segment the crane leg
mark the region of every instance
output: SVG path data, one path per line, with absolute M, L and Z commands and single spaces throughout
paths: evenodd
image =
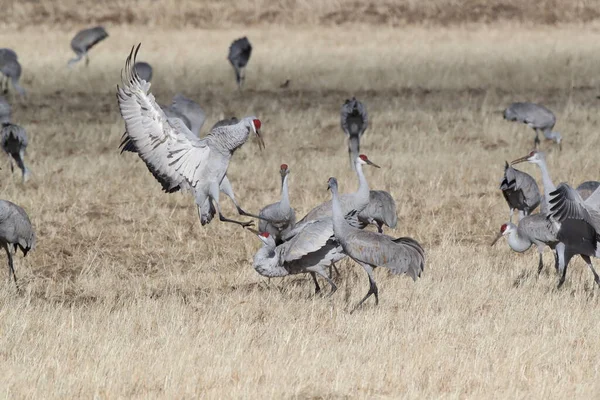
M 542 250 L 538 249 L 539 254 L 539 258 L 538 271 L 537 270 L 538 276 L 539 276 L 542 271 L 544 265 L 543 264 L 543 257 L 542 253 L 543 249 Z
M 4 75 L 2 77 L 2 88 L 3 94 L 7 94 L 8 90 L 8 77 Z
M 596 284 L 600 287 L 600 277 L 595 270 L 592 264 L 590 257 L 588 256 L 581 255 L 581 256 L 584 260 L 591 270 L 594 276 L 594 280 Z
M 538 134 L 538 130 L 536 129 L 535 131 L 536 135 L 534 141 L 534 149 L 538 149 L 540 144 L 540 140 Z
M 219 220 L 223 222 L 235 223 L 243 227 L 248 227 L 253 225 L 253 221 L 243 222 L 235 220 L 225 217 L 222 213 L 220 209 L 219 200 L 219 194 L 220 190 L 217 185 L 211 185 L 209 192 L 209 200 L 213 201 L 213 205 L 215 208 L 219 216 Z M 197 199 L 198 212 L 201 213 L 201 210 L 203 199 Z M 198 206 L 199 200 L 200 200 L 200 204 Z
M 318 271 L 317 273 L 327 281 L 330 285 L 331 289 L 327 296 L 328 297 L 332 296 L 337 290 L 337 287 L 333 281 L 322 271 Z M 315 281 L 316 284 L 316 278 L 314 274 L 313 272 L 313 278 Z
M 321 289 L 318 283 L 315 272 L 310 272 L 310 274 L 312 278 L 315 285 L 315 295 L 319 293 L 320 293 Z
M 340 276 L 339 270 L 337 268 L 334 262 L 333 261 L 329 267 L 329 276 L 332 277 L 332 273 L 334 270 L 336 274 L 336 278 Z
M 18 285 L 13 262 L 13 257 L 8 243 L 4 243 L 4 247 L 8 257 L 9 275 L 9 281 L 10 279 L 11 274 L 13 279 L 13 280 L 17 289 L 18 290 L 19 290 L 19 286 Z
M 378 289 L 374 280 L 373 275 L 373 268 L 368 264 L 355 260 L 364 268 L 368 275 L 370 287 L 368 292 L 365 296 L 353 309 L 350 313 L 352 313 L 366 301 L 371 295 L 375 295 L 375 304 L 378 305 Z
M 89 64 L 89 58 L 87 53 L 85 53 L 85 62 L 86 68 Z
M 557 289 L 561 288 L 565 281 L 566 275 L 567 270 L 569 262 L 573 255 L 565 247 L 564 243 L 559 243 L 556 248 L 558 254 L 559 266 L 559 272 L 560 276 L 558 284 Z

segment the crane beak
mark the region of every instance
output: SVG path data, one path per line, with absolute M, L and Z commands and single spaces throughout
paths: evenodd
M 246 227 L 246 230 L 251 231 L 249 232 L 253 233 L 258 236 L 261 234 L 256 230 L 252 228 L 248 227 Z
M 503 232 L 498 233 L 497 235 L 490 245 L 491 246 L 493 247 L 499 239 L 503 236 L 502 233 Z
M 259 130 L 257 130 L 255 131 L 258 141 L 259 148 L 261 151 L 266 148 L 265 145 L 264 141 L 261 135 Z
M 522 157 L 512 161 L 511 162 L 510 164 L 513 165 L 524 162 L 528 161 L 529 157 L 530 156 L 526 156 Z
M 382 168 L 368 159 L 364 162 L 368 163 L 366 164 L 377 168 Z

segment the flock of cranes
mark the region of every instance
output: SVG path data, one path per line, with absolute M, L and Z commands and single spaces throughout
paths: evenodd
M 279 200 L 262 208 L 257 214 L 246 212 L 237 201 L 227 171 L 235 151 L 253 136 L 261 149 L 266 146 L 261 135 L 262 122 L 257 116 L 220 120 L 202 137 L 206 114 L 199 104 L 181 94 L 176 94 L 168 106 L 158 104 L 149 89 L 154 70 L 148 62 L 137 61 L 139 45 L 128 55 L 117 90 L 117 102 L 126 127 L 120 147 L 122 152 L 136 153 L 167 194 L 185 190 L 193 196 L 201 225 L 209 224 L 217 215 L 220 221 L 237 224 L 258 236 L 262 243 L 253 260 L 253 268 L 264 277 L 281 277 L 296 274 L 310 274 L 315 285 L 315 292 L 320 292 L 319 277 L 329 283 L 331 296 L 337 289 L 331 271 L 337 271 L 336 263 L 348 257 L 363 268 L 369 279 L 369 290 L 355 308 L 372 296 L 379 302 L 378 290 L 373 272 L 376 267 L 386 268 L 394 274 L 406 274 L 416 281 L 425 269 L 425 250 L 415 239 L 408 237 L 395 238 L 384 234 L 384 226 L 394 229 L 397 225 L 396 203 L 389 192 L 370 189 L 364 167 L 381 168 L 360 151 L 360 142 L 370 123 L 366 106 L 354 97 L 345 101 L 340 110 L 340 124 L 346 138 L 350 163 L 358 181 L 358 190 L 350 193 L 340 193 L 337 178 L 331 177 L 326 181 L 332 199 L 317 205 L 298 221 L 289 189 L 291 169 L 287 163 L 280 166 L 281 196 Z M 557 119 L 550 110 L 538 103 L 512 103 L 503 113 L 505 119 L 526 124 L 535 130 L 534 151 L 506 165 L 500 187 L 510 210 L 509 221 L 503 224 L 493 244 L 504 235 L 515 252 L 523 252 L 535 245 L 539 253 L 538 273 L 543 269 L 543 251 L 547 245 L 555 252 L 555 267 L 559 275 L 559 287 L 564 283 L 568 265 L 573 256 L 580 255 L 589 266 L 599 287 L 600 279 L 590 259 L 600 256 L 600 182 L 588 181 L 574 189 L 564 182 L 557 187 L 552 183 L 543 153 L 539 152 L 539 133 L 561 146 L 562 136 L 553 130 Z M 12 254 L 20 247 L 24 255 L 35 247 L 36 237 L 28 216 L 22 208 L 8 201 L 0 200 L 0 241 L 7 254 L 10 277 L 17 283 Z M 30 173 L 24 162 L 28 141 L 25 129 L 12 122 L 10 104 L 0 95 L 1 147 L 9 158 L 11 172 L 16 164 L 21 171 L 23 183 L 29 179 Z M 79 31 L 70 43 L 76 57 L 68 61 L 69 68 L 84 58 L 89 64 L 89 50 L 109 36 L 103 27 L 96 27 Z M 234 69 L 237 88 L 242 91 L 252 48 L 248 38 L 234 40 L 229 49 L 228 59 Z M 26 93 L 18 84 L 21 70 L 16 53 L 10 49 L 0 49 L 0 69 L 3 74 L 2 86 L 9 79 L 19 95 Z M 240 215 L 258 220 L 258 229 L 253 228 L 254 220 L 240 220 L 223 214 L 220 199 L 221 192 L 231 199 Z M 534 177 L 512 166 L 522 162 L 534 163 L 540 168 L 544 190 L 542 195 Z M 518 224 L 512 223 L 514 211 L 518 211 Z M 377 231 L 365 229 L 373 224 Z M 538 206 L 541 212 L 532 214 Z

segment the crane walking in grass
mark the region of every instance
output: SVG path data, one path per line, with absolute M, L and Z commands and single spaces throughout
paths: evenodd
M 525 123 L 535 131 L 534 148 L 538 149 L 540 143 L 539 132 L 543 133 L 544 137 L 557 143 L 560 151 L 562 148 L 562 137 L 560 133 L 553 131 L 556 120 L 555 114 L 543 105 L 528 102 L 515 102 L 510 105 L 504 110 L 503 115 L 504 119 L 511 121 L 515 121 Z
M 253 221 L 243 222 L 225 217 L 222 213 L 219 202 L 220 186 L 226 174 L 229 163 L 234 152 L 246 142 L 251 133 L 257 136 L 259 147 L 265 147 L 260 135 L 261 121 L 255 117 L 247 117 L 240 120 L 237 124 L 218 127 L 211 131 L 206 137 L 201 139 L 196 136 L 177 118 L 168 118 L 156 102 L 153 95 L 149 93 L 150 84 L 140 80 L 133 67 L 140 45 L 129 53 L 122 78 L 122 86 L 117 88 L 117 97 L 121 114 L 125 121 L 126 131 L 123 138 L 132 141 L 137 153 L 166 192 L 170 193 L 180 190 L 189 190 L 194 196 L 199 216 L 202 217 L 202 207 L 207 199 L 211 201 L 221 221 L 238 224 L 244 227 L 251 225 Z
M 363 103 L 357 100 L 354 96 L 352 99 L 347 99 L 341 109 L 341 127 L 347 137 L 348 149 L 350 160 L 351 168 L 355 169 L 355 161 L 359 154 L 360 150 L 360 141 L 364 133 L 368 127 L 369 121 L 366 108 Z
M 13 160 L 22 172 L 22 180 L 24 184 L 29 178 L 30 173 L 24 162 L 25 151 L 28 145 L 28 140 L 25 129 L 18 125 L 10 123 L 3 123 L 0 133 L 0 143 L 3 150 L 9 157 L 11 172 L 15 171 L 14 170 Z
M 259 232 L 268 232 L 278 245 L 282 243 L 282 237 L 289 233 L 296 221 L 295 210 L 291 207 L 289 197 L 288 178 L 290 171 L 287 164 L 281 164 L 280 168 L 281 184 L 281 200 L 275 203 L 266 206 L 260 210 L 259 217 L 266 218 L 259 221 Z
M 29 251 L 34 249 L 36 241 L 35 233 L 27 213 L 19 206 L 7 200 L 0 200 L 0 245 L 4 248 L 8 258 L 9 280 L 11 275 L 18 290 L 18 285 L 13 262 L 13 255 L 20 248 L 25 257 Z
M 82 30 L 75 35 L 71 41 L 71 48 L 76 53 L 76 57 L 68 61 L 68 66 L 71 67 L 85 57 L 85 65 L 89 65 L 89 59 L 88 52 L 97 44 L 108 37 L 108 32 L 101 26 L 91 28 Z
M 245 71 L 252 52 L 252 46 L 246 36 L 236 40 L 230 45 L 229 50 L 228 59 L 234 70 L 236 78 L 236 82 L 240 91 L 243 87 L 245 79 Z

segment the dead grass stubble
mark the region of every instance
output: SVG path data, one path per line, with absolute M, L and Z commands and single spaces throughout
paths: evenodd
M 547 158 L 556 182 L 595 179 L 598 169 L 594 155 L 599 143 L 596 94 L 599 33 L 566 28 L 539 32 L 481 28 L 475 31 L 410 29 L 400 32 L 382 29 L 369 32 L 370 44 L 356 41 L 364 31 L 248 31 L 255 45 L 244 94 L 239 96 L 224 56 L 226 46 L 238 32 L 207 31 L 144 33 L 141 57 L 155 65 L 154 94 L 165 104 L 177 90 L 199 100 L 207 112 L 209 126 L 223 116 L 256 114 L 263 120 L 268 150 L 261 153 L 249 142 L 235 154 L 229 174 L 243 207 L 253 211 L 279 197 L 277 170 L 282 161 L 291 165 L 291 198 L 300 215 L 327 198 L 326 179 L 337 175 L 343 192 L 355 189 L 338 121 L 339 105 L 352 93 L 367 103 L 372 120 L 362 150 L 384 169 L 366 171 L 372 187 L 391 191 L 398 203 L 399 226 L 394 236 L 409 235 L 422 242 L 427 252 L 426 272 L 418 282 L 376 271 L 382 302 L 349 316 L 347 310 L 367 291 L 367 278 L 359 266 L 342 262 L 340 289 L 331 300 L 313 297 L 310 280 L 303 277 L 266 281 L 251 269 L 251 259 L 260 241 L 239 227 L 215 222 L 201 229 L 190 195 L 165 195 L 137 157 L 116 150 L 123 130 L 113 91 L 130 45 L 141 40 L 136 29 L 118 29 L 91 54 L 91 66 L 67 71 L 68 39 L 64 33 L 2 33 L 3 45 L 17 49 L 24 66 L 24 83 L 31 95 L 15 105 L 15 120 L 25 126 L 31 139 L 28 157 L 34 177 L 25 187 L 3 167 L 0 197 L 20 203 L 31 215 L 40 243 L 27 259 L 17 259 L 17 272 L 26 293 L 18 297 L 9 285 L 0 290 L 0 384 L 6 397 L 297 397 L 302 398 L 369 397 L 593 397 L 598 394 L 598 295 L 586 266 L 578 259 L 573 262 L 564 289 L 555 291 L 556 278 L 550 266 L 536 278 L 536 255 L 511 253 L 504 241 L 490 249 L 489 240 L 509 214 L 497 187 L 504 161 L 525 154 L 534 135 L 527 127 L 508 124 L 495 112 L 514 99 L 538 100 L 556 111 L 565 142 L 562 155 L 551 150 Z M 194 53 L 172 44 L 190 34 L 205 37 L 208 48 Z M 286 78 L 292 79 L 290 90 L 277 89 Z M 360 54 L 349 51 L 348 42 L 362 47 Z M 289 49 L 285 41 L 296 42 L 303 51 Z M 37 51 L 43 35 L 48 51 Z M 523 166 L 537 178 L 539 171 Z M 235 211 L 226 200 L 229 215 Z

